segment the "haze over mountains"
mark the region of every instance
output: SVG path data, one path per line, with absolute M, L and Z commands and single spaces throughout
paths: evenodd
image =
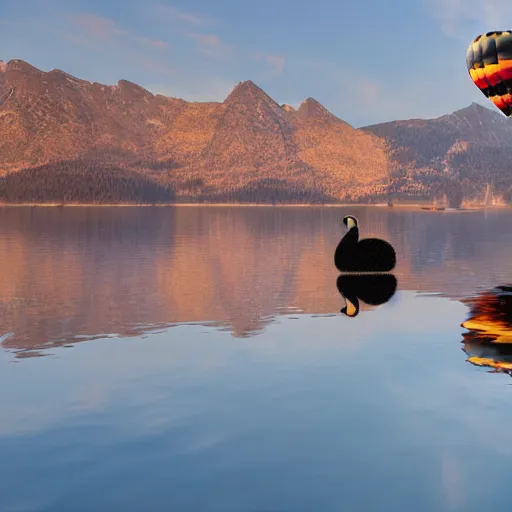
M 356 129 L 332 114 L 313 98 L 306 99 L 297 110 L 277 103 L 251 81 L 239 83 L 222 103 L 193 103 L 152 93 L 124 79 L 110 86 L 78 79 L 58 70 L 44 72 L 19 59 L 0 64 L 0 200 L 15 202 L 169 202 L 173 201 L 248 202 L 321 202 L 382 200 L 388 197 L 428 199 L 445 193 L 450 197 L 480 198 L 487 183 L 493 184 L 496 193 L 507 198 L 512 184 L 510 146 L 512 139 L 512 125 L 504 116 L 476 104 L 436 119 L 397 121 Z

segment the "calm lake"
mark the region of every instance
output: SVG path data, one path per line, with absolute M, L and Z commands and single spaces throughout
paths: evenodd
M 488 346 L 460 324 L 468 320 L 501 337 L 508 335 L 499 324 L 500 310 L 507 301 L 494 293 L 495 287 L 512 284 L 512 211 L 436 212 L 398 208 L 202 207 L 127 208 L 71 208 L 0 208 L 0 512 L 20 511 L 333 512 L 346 511 L 421 512 L 510 510 L 509 486 L 512 469 L 512 381 L 507 373 L 494 371 L 488 364 L 512 360 L 506 350 Z M 392 277 L 361 280 L 339 279 L 332 255 L 343 233 L 341 219 L 349 213 L 359 218 L 361 237 L 380 236 L 394 244 L 398 262 Z M 342 315 L 344 292 L 353 306 L 359 296 L 376 305 L 360 302 L 357 316 Z

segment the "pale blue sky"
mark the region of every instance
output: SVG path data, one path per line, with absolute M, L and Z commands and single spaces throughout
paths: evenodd
M 437 116 L 466 106 L 473 101 L 492 107 L 470 80 L 465 67 L 465 52 L 470 41 L 479 33 L 512 27 L 512 7 L 509 0 L 362 0 L 353 2 L 328 0 L 305 1 L 293 0 L 175 0 L 2 0 L 0 12 L 0 59 L 20 58 L 46 71 L 58 68 L 84 79 L 111 84 L 122 78 L 133 81 L 153 91 L 197 101 L 208 100 L 222 101 L 237 82 L 250 78 L 278 102 L 295 105 L 309 96 L 316 98 L 335 114 L 355 126 L 396 119 Z

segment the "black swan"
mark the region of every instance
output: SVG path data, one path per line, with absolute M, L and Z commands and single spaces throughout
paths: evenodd
M 334 258 L 335 265 L 340 272 L 387 272 L 392 270 L 396 264 L 396 254 L 394 249 L 389 243 L 384 240 L 376 238 L 370 238 L 359 240 L 359 233 L 358 222 L 356 218 L 352 216 L 344 216 L 343 223 L 349 230 L 339 243 L 335 251 Z

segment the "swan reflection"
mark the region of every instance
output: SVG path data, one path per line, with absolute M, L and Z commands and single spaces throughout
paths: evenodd
M 337 287 L 339 292 L 345 300 L 345 306 L 339 311 L 350 317 L 356 317 L 359 313 L 361 301 L 368 305 L 373 306 L 381 305 L 389 301 L 391 297 L 395 294 L 397 286 L 397 278 L 392 274 L 352 275 L 339 275 L 337 279 Z

